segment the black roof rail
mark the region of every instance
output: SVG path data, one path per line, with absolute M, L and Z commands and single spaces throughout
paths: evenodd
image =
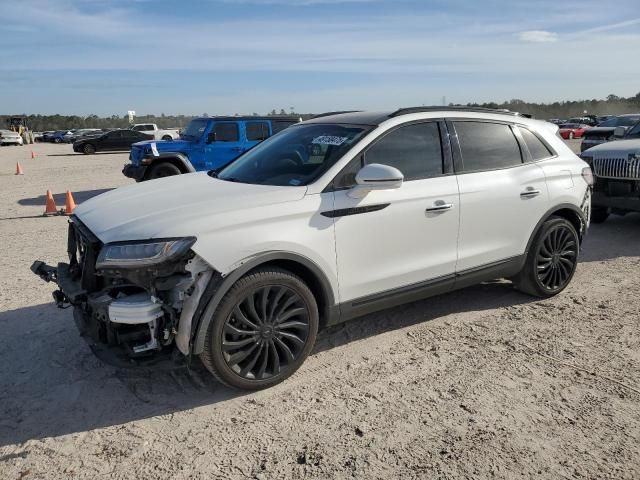
M 391 118 L 402 115 L 424 112 L 447 111 L 464 111 L 486 113 L 502 114 L 516 116 L 526 116 L 523 114 L 507 110 L 476 107 L 454 106 L 426 106 L 422 107 L 415 107 L 401 108 L 391 113 L 389 116 Z
M 348 111 L 335 111 L 327 112 L 315 115 L 309 119 L 314 119 L 333 115 L 351 113 L 353 113 L 362 112 L 358 110 L 350 110 Z

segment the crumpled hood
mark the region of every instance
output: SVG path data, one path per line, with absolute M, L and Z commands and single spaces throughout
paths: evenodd
M 601 144 L 590 148 L 584 151 L 582 154 L 596 158 L 609 157 L 625 157 L 629 154 L 636 154 L 640 155 L 640 140 L 636 139 L 631 139 L 627 140 L 618 140 Z
M 74 213 L 103 243 L 121 241 L 188 236 L 195 236 L 210 231 L 223 228 L 232 228 L 251 218 L 264 218 L 274 204 L 299 200 L 306 194 L 306 187 L 271 186 L 236 183 L 212 178 L 204 172 L 162 178 L 122 187 L 92 198 L 77 207 Z

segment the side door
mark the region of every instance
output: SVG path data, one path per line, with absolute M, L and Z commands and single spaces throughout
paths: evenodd
M 449 290 L 453 284 L 457 254 L 459 215 L 459 196 L 456 178 L 452 173 L 450 150 L 443 123 L 436 121 L 426 121 L 401 125 L 383 134 L 349 165 L 336 179 L 333 186 L 337 267 L 341 302 L 361 314 L 373 305 L 388 306 L 410 300 L 431 286 L 439 293 Z M 349 188 L 355 184 L 355 175 L 362 166 L 371 163 L 386 164 L 399 169 L 404 175 L 403 183 L 399 189 L 371 191 L 364 198 L 356 199 L 349 196 Z
M 248 150 L 257 144 L 266 139 L 270 136 L 270 132 L 269 123 L 266 121 L 245 121 L 245 136 L 246 142 L 244 151 Z
M 100 150 L 104 150 L 109 151 L 117 149 L 118 144 L 122 141 L 122 130 L 116 130 L 109 132 L 101 138 L 99 144 L 97 145 Z
M 206 139 L 206 144 L 204 150 L 204 160 L 205 168 L 212 169 L 224 165 L 237 157 L 243 152 L 244 148 L 243 142 L 240 135 L 240 126 L 239 122 L 231 121 L 216 121 L 213 125 Z
M 526 161 L 526 151 L 516 127 L 504 122 L 476 120 L 452 119 L 448 124 L 451 135 L 455 166 L 460 190 L 460 230 L 457 273 L 462 274 L 484 267 L 490 268 L 510 260 L 516 260 L 525 253 L 526 246 L 536 226 L 547 210 L 549 197 L 544 171 L 537 164 Z

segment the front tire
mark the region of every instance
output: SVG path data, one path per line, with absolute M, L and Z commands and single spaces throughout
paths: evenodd
M 609 218 L 610 212 L 608 207 L 596 206 L 592 206 L 591 215 L 591 222 L 595 224 L 599 224 L 603 223 Z
M 96 149 L 94 145 L 90 144 L 85 144 L 82 149 L 84 154 L 92 154 L 96 152 Z
M 171 163 L 167 162 L 160 162 L 152 166 L 150 171 L 148 175 L 148 179 L 154 179 L 167 177 L 169 176 L 180 175 L 181 173 L 180 169 L 175 165 Z
M 546 220 L 535 236 L 521 272 L 513 279 L 516 286 L 520 291 L 537 297 L 546 298 L 556 295 L 561 292 L 567 287 L 574 275 L 577 265 L 579 249 L 579 237 L 573 224 L 564 218 L 554 216 Z
M 162 140 L 169 141 L 173 140 L 173 136 L 172 138 L 170 135 L 166 135 L 162 137 Z
M 248 274 L 237 281 L 225 295 L 213 315 L 205 340 L 204 350 L 200 357 L 206 368 L 221 382 L 230 387 L 247 390 L 257 390 L 267 388 L 283 381 L 298 369 L 312 350 L 316 338 L 319 322 L 318 307 L 313 294 L 301 278 L 286 270 L 275 267 L 265 267 Z

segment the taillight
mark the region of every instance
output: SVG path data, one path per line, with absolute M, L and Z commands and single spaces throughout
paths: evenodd
M 584 167 L 582 171 L 582 176 L 585 181 L 589 186 L 593 186 L 594 182 L 594 180 L 593 173 L 590 167 Z

